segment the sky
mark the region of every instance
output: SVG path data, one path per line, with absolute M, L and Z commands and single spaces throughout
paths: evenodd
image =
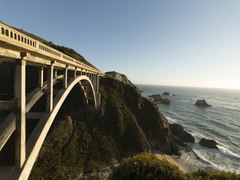
M 74 49 L 86 58 L 91 63 L 104 72 L 109 71 L 116 71 L 125 74 L 134 84 L 146 84 L 201 87 L 227 88 L 240 89 L 240 0 L 100 0 L 43 0 L 39 1 L 29 0 L 1 0 L 0 13 L 0 20 L 8 24 L 25 30 L 41 37 L 56 44 L 66 46 Z

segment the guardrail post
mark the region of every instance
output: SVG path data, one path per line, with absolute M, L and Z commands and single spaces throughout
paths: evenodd
M 17 60 L 16 62 L 15 77 L 15 85 L 14 90 L 15 96 L 17 100 L 16 106 L 16 135 L 15 160 L 15 164 L 16 168 L 21 168 L 23 165 L 25 161 L 26 157 L 26 63 L 27 62 L 22 59 L 26 56 L 26 53 L 21 53 L 21 60 Z
M 51 112 L 53 108 L 53 72 L 54 66 L 53 68 L 53 63 L 52 61 L 50 66 L 49 64 L 47 67 L 47 74 L 48 78 L 47 83 L 47 112 Z

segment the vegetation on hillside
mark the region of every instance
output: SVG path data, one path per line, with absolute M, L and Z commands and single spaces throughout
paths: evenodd
M 113 169 L 112 173 L 110 177 L 111 180 L 153 180 L 151 179 L 158 180 L 195 180 L 236 180 L 240 179 L 240 175 L 236 175 L 235 173 L 226 172 L 222 171 L 206 171 L 200 170 L 194 173 L 185 174 L 181 171 L 180 171 L 178 167 L 172 164 L 166 160 L 158 159 L 156 155 L 146 153 L 142 153 L 137 155 L 130 158 L 125 159 L 120 165 Z
M 159 160 L 155 155 L 147 153 L 142 153 L 137 155 L 130 158 L 125 159 L 120 165 L 114 169 L 111 175 L 111 180 L 161 180 L 161 179 L 165 180 L 169 179 L 174 180 L 178 180 L 185 179 L 185 175 L 178 169 L 178 167 L 170 163 L 166 160 Z
M 30 179 L 39 179 L 40 176 L 42 180 L 43 179 L 62 179 L 75 178 L 82 174 L 87 174 L 92 172 L 101 170 L 101 168 L 106 166 L 112 164 L 112 160 L 115 156 L 115 145 L 111 138 L 105 135 L 97 129 L 90 127 L 84 123 L 72 120 L 71 116 L 67 116 L 61 121 L 56 123 L 54 128 L 50 132 L 48 135 L 37 161 L 31 174 Z
M 111 136 L 108 135 L 100 129 L 92 125 L 92 121 L 94 121 L 84 109 L 84 105 L 82 101 L 83 96 L 80 92 L 79 88 L 75 87 L 68 96 L 61 108 L 46 138 L 36 162 L 34 166 L 29 179 L 56 179 L 58 178 L 63 179 L 76 178 L 82 174 L 83 177 L 87 176 L 93 172 L 101 171 L 103 167 L 111 166 L 116 158 L 117 154 L 116 145 Z

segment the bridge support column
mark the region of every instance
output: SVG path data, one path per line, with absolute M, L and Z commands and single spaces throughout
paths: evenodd
M 39 72 L 39 87 L 43 87 L 44 77 L 44 68 L 42 67 L 40 67 Z
M 77 70 L 75 68 L 74 73 L 74 80 L 77 76 Z
M 101 94 L 99 92 L 99 85 L 100 81 L 99 83 L 100 79 L 99 81 L 99 76 L 97 73 L 96 78 L 96 91 L 97 97 L 96 95 L 97 99 L 97 106 L 100 106 L 101 102 Z
M 56 78 L 58 75 L 57 69 L 54 69 L 54 77 Z
M 97 90 L 97 86 L 96 88 L 97 84 L 97 78 L 96 80 L 97 76 L 96 74 L 93 74 L 92 81 L 95 92 L 96 94 Z
M 89 76 L 88 76 L 92 83 L 92 76 L 91 72 L 89 72 Z
M 99 93 L 99 75 L 97 73 L 96 81 L 97 93 Z
M 25 161 L 26 157 L 26 63 L 24 60 L 20 60 L 16 62 L 15 79 L 15 96 L 17 100 L 16 118 L 16 138 L 15 157 L 15 165 L 18 169 L 22 167 Z
M 53 65 L 48 65 L 47 68 L 47 74 L 48 78 L 47 83 L 47 112 L 51 112 L 53 108 L 53 68 L 54 70 Z
M 64 71 L 64 75 L 63 84 L 63 88 L 66 89 L 68 85 L 67 81 L 68 71 L 67 66 Z

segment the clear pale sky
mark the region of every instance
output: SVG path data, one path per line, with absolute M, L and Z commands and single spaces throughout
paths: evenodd
M 101 70 L 106 71 L 114 70 L 126 74 L 134 83 L 141 84 L 171 85 L 184 86 L 216 87 L 223 88 L 240 88 L 240 0 L 117 0 L 20 0 L 1 0 L 0 11 L 0 20 L 10 25 L 18 27 L 37 35 L 47 40 L 52 41 L 57 44 L 73 48 L 81 54 L 89 61 Z

